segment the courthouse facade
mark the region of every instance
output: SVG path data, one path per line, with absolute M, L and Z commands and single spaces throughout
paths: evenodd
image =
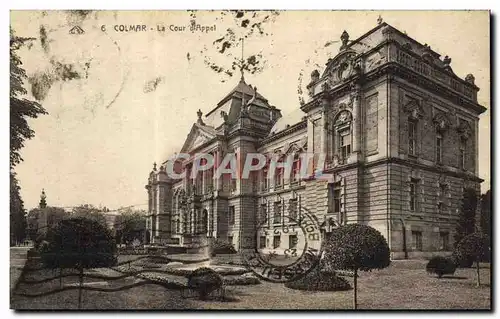
M 376 27 L 351 42 L 347 31 L 342 33 L 340 50 L 334 58 L 328 60 L 324 70 L 313 70 L 307 87 L 309 98 L 298 105 L 295 112 L 284 114 L 242 78 L 235 88 L 204 116 L 200 110 L 180 153 L 210 153 L 218 164 L 227 153 L 236 153 L 241 165 L 247 153 L 260 153 L 266 155 L 292 156 L 294 160 L 291 177 L 285 177 L 281 168 L 268 175 L 269 166 L 247 179 L 216 178 L 213 170 L 206 170 L 192 181 L 188 176 L 193 164 L 193 159 L 182 161 L 182 168 L 189 173 L 182 179 L 172 179 L 166 174 L 165 162 L 151 171 L 146 187 L 149 198 L 149 230 L 151 243 L 184 245 L 187 237 L 195 233 L 230 240 L 238 250 L 244 242 L 252 241 L 262 249 L 281 251 L 285 249 L 301 247 L 304 240 L 303 232 L 283 228 L 283 223 L 293 223 L 302 210 L 313 214 L 326 234 L 339 224 L 359 223 L 371 226 L 380 231 L 388 241 L 393 258 L 422 257 L 451 250 L 464 188 L 472 187 L 479 193 L 481 180 L 478 176 L 478 116 L 486 110 L 477 101 L 477 90 L 472 73 L 462 78 L 453 73 L 449 56 L 443 58 L 428 45 L 423 45 L 386 23 L 379 23 Z M 328 178 L 297 178 L 295 174 L 300 164 L 298 154 L 306 152 L 326 155 L 324 174 L 330 174 Z M 256 225 L 260 225 L 259 235 L 255 236 Z

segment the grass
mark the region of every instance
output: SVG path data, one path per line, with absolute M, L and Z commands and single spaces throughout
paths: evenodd
M 457 270 L 454 276 L 439 279 L 427 274 L 425 269 L 426 261 L 393 261 L 388 269 L 359 274 L 358 309 L 491 309 L 490 270 L 485 264 L 481 268 L 481 287 L 475 288 L 475 268 Z M 352 290 L 335 292 L 312 292 L 289 289 L 282 284 L 263 282 L 259 285 L 239 286 L 226 286 L 226 301 L 213 300 L 205 301 L 182 297 L 179 290 L 168 289 L 154 284 L 147 284 L 117 292 L 84 291 L 83 296 L 83 309 L 218 309 L 352 309 Z M 41 297 L 29 298 L 16 295 L 11 297 L 11 308 L 18 309 L 77 309 L 78 290 L 71 290 Z M 37 293 L 59 287 L 59 279 L 39 284 L 21 284 L 16 292 Z M 123 279 L 115 280 L 94 287 L 109 289 L 126 286 L 140 281 L 140 279 L 130 277 Z M 46 270 L 40 270 L 26 275 L 27 279 L 37 280 L 54 276 L 53 272 Z M 65 285 L 77 282 L 77 277 L 68 277 L 63 279 Z M 95 282 L 100 280 L 88 278 L 85 282 Z M 345 277 L 351 284 L 353 278 Z

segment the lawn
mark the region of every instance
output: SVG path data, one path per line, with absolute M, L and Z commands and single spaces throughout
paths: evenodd
M 263 282 L 259 285 L 241 286 L 228 286 L 226 291 L 229 301 L 202 301 L 191 298 L 183 298 L 179 290 L 173 290 L 132 277 L 105 282 L 98 279 L 87 278 L 85 282 L 92 286 L 107 289 L 115 289 L 126 286 L 143 283 L 143 285 L 116 292 L 84 291 L 82 309 L 162 309 L 166 310 L 181 309 L 352 309 L 352 290 L 341 292 L 308 292 L 289 289 L 282 284 Z M 481 288 L 475 288 L 475 269 L 458 269 L 453 277 L 447 277 L 440 279 L 428 275 L 425 271 L 426 261 L 394 261 L 387 269 L 360 274 L 358 298 L 359 309 L 490 309 L 490 270 L 487 264 L 481 265 Z M 70 290 L 49 295 L 33 298 L 14 295 L 11 299 L 11 309 L 77 309 L 78 290 Z M 59 279 L 37 284 L 20 284 L 17 293 L 39 293 L 60 287 Z M 55 276 L 51 271 L 40 270 L 26 274 L 26 280 L 38 280 Z M 63 285 L 73 285 L 77 283 L 77 277 L 66 277 Z M 120 274 L 110 271 L 110 275 L 115 276 Z M 351 283 L 352 278 L 346 277 Z

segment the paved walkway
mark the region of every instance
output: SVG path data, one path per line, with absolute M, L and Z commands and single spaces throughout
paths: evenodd
M 27 254 L 28 250 L 33 247 L 26 247 L 11 247 L 10 250 L 10 289 L 12 290 L 17 282 L 22 272 L 22 270 L 26 262 L 27 258 Z

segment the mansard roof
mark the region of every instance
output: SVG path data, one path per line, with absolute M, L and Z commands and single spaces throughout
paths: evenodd
M 208 113 L 206 114 L 207 118 L 210 115 L 231 99 L 235 98 L 238 99 L 242 99 L 243 96 L 247 102 L 252 99 L 255 93 L 255 99 L 251 102 L 262 107 L 271 108 L 269 104 L 267 99 L 259 93 L 255 91 L 255 88 L 245 82 L 244 78 L 241 78 L 238 84 L 222 99 L 218 102 L 216 107 Z
M 301 109 L 297 109 L 285 115 L 277 120 L 270 131 L 268 136 L 270 136 L 274 135 L 291 127 L 303 121 L 306 115 Z

